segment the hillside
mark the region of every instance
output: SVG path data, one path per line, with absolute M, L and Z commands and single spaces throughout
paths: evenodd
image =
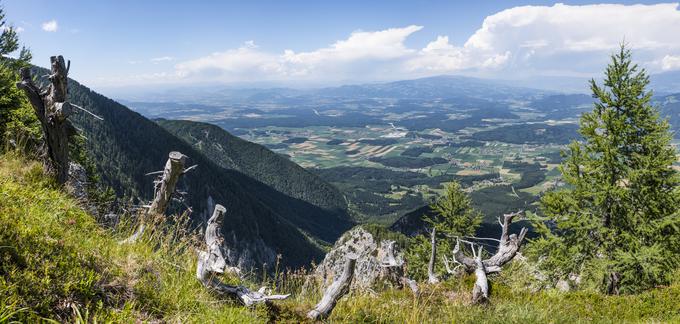
M 77 114 L 71 118 L 87 139 L 86 145 L 105 183 L 113 187 L 119 195 L 150 200 L 153 190 L 153 178 L 144 174 L 162 169 L 169 151 L 180 151 L 190 158 L 189 163 L 199 165 L 195 170 L 183 177 L 179 187 L 188 192 L 187 204 L 193 209 L 192 217 L 197 224 L 204 222 L 214 203 L 224 204 L 230 218 L 225 224 L 225 231 L 231 240 L 226 244 L 231 250 L 230 261 L 245 268 L 260 267 L 265 263 L 271 266 L 275 263 L 277 254 L 281 254 L 283 264 L 291 266 L 301 266 L 322 256 L 322 251 L 314 240 L 332 242 L 350 223 L 339 219 L 337 214 L 282 193 L 238 171 L 222 168 L 185 142 L 169 133 L 160 126 L 114 101 L 94 92 L 70 79 L 69 84 L 69 94 L 71 102 L 84 107 L 104 118 L 104 122 L 83 114 Z M 321 226 L 326 218 L 336 219 L 340 225 L 335 228 Z M 45 75 L 44 71 L 37 71 L 36 75 Z
M 184 321 L 190 314 L 195 321 L 211 321 L 252 322 L 259 321 L 254 312 L 227 302 L 217 300 L 201 286 L 194 276 L 196 258 L 190 237 L 178 238 L 170 227 L 167 235 L 147 237 L 133 244 L 120 245 L 116 242 L 130 234 L 128 229 L 112 230 L 103 228 L 70 197 L 59 189 L 43 172 L 42 164 L 9 154 L 0 155 L 0 321 L 32 323 L 54 320 L 61 322 L 107 322 L 128 323 L 137 321 L 156 322 L 160 320 L 172 322 Z
M 341 214 L 345 211 L 347 205 L 343 196 L 337 189 L 310 172 L 281 155 L 274 152 L 261 145 L 247 141 L 233 135 L 217 126 L 205 123 L 179 120 L 167 120 L 162 119 L 155 121 L 171 133 L 184 140 L 220 166 L 224 168 L 235 170 L 240 172 L 294 198 L 302 200 L 325 209 L 336 211 Z

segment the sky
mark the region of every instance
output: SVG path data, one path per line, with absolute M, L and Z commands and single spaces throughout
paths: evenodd
M 182 85 L 206 85 L 319 87 L 333 85 L 399 80 L 438 75 L 464 75 L 508 80 L 547 77 L 593 77 L 601 74 L 610 56 L 623 40 L 633 49 L 634 59 L 652 73 L 680 70 L 680 6 L 676 3 L 660 3 L 641 1 L 623 1 L 605 4 L 587 1 L 565 1 L 561 3 L 542 1 L 225 1 L 141 1 L 127 0 L 95 1 L 1 0 L 7 19 L 19 32 L 21 42 L 32 50 L 34 64 L 47 67 L 50 55 L 61 54 L 72 61 L 71 77 L 95 89 L 148 88 Z

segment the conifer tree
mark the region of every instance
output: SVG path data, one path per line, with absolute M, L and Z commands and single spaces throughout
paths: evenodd
M 632 62 L 630 50 L 621 44 L 620 50 L 610 58 L 602 87 L 591 79 L 590 86 L 595 102 L 593 111 L 582 115 L 579 130 L 583 140 L 572 142 L 565 153 L 565 159 L 560 169 L 567 188 L 545 194 L 541 202 L 542 213 L 551 221 L 536 223 L 543 237 L 534 242 L 534 248 L 543 253 L 542 265 L 556 277 L 563 278 L 570 274 L 578 274 L 592 282 L 605 292 L 612 294 L 637 292 L 670 281 L 680 262 L 680 206 L 679 175 L 671 168 L 677 154 L 672 146 L 668 122 L 660 119 L 658 109 L 651 104 L 652 92 L 647 90 L 649 79 L 645 71 Z
M 20 48 L 17 30 L 6 22 L 4 10 L 0 6 L 0 139 L 4 139 L 6 136 L 15 137 L 17 132 L 23 132 L 28 134 L 22 134 L 34 137 L 39 136 L 39 129 L 31 108 L 27 104 L 23 93 L 16 87 L 15 83 L 18 79 L 18 72 L 20 68 L 28 65 L 31 58 L 31 53 L 27 48 L 23 47 Z M 15 53 L 19 54 L 14 59 L 10 56 Z

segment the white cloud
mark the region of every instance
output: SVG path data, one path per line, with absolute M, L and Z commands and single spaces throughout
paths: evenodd
M 665 55 L 661 61 L 662 70 L 673 70 L 680 69 L 680 55 L 673 56 L 671 55 Z
M 55 19 L 42 23 L 42 30 L 49 32 L 56 32 L 58 29 L 58 23 Z
M 615 51 L 622 41 L 628 43 L 634 51 L 635 59 L 644 62 L 656 60 L 670 52 L 674 52 L 680 49 L 680 39 L 677 35 L 680 28 L 680 13 L 677 2 L 668 4 L 640 5 L 602 4 L 594 5 L 574 6 L 559 4 L 552 6 L 525 6 L 508 9 L 487 17 L 480 28 L 464 43 L 464 48 L 479 53 L 490 55 L 509 53 L 510 57 L 507 68 L 514 70 L 524 70 L 528 69 L 541 70 L 568 68 L 576 72 L 596 72 L 601 71 L 611 52 Z
M 16 27 L 15 30 L 17 33 L 21 33 L 26 30 L 22 27 Z
M 173 57 L 169 56 L 165 56 L 161 57 L 158 57 L 150 59 L 150 62 L 157 64 L 163 62 L 173 61 L 174 59 Z
M 463 44 L 453 44 L 445 34 L 438 36 L 421 48 L 407 46 L 406 41 L 413 34 L 423 30 L 423 26 L 416 25 L 373 31 L 355 31 L 346 38 L 315 50 L 298 52 L 292 49 L 277 53 L 262 50 L 252 41 L 245 42 L 242 46 L 176 64 L 174 72 L 169 72 L 164 78 L 173 77 L 178 80 L 239 82 L 270 81 L 351 82 L 400 79 L 441 74 L 464 73 L 506 78 L 536 75 L 599 75 L 609 59 L 609 54 L 617 50 L 620 43 L 625 40 L 634 51 L 634 59 L 653 71 L 680 68 L 680 56 L 671 56 L 680 52 L 680 12 L 676 3 L 649 5 L 622 5 L 618 4 L 531 6 L 514 7 L 486 17 L 479 28 Z

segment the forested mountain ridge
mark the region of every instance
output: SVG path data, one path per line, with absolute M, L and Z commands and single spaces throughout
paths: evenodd
M 327 242 L 331 242 L 351 226 L 347 209 L 347 202 L 339 190 L 323 180 L 318 176 L 303 168 L 293 162 L 261 145 L 249 142 L 232 135 L 218 126 L 197 122 L 173 120 L 157 120 L 157 123 L 171 133 L 185 141 L 221 167 L 239 172 L 299 201 L 288 201 L 289 204 L 301 205 L 299 209 L 314 217 L 295 216 L 287 218 L 298 227 L 315 234 Z M 272 199 L 271 195 L 264 192 L 259 198 L 266 201 Z M 277 205 L 276 201 L 272 201 L 270 205 Z M 255 188 L 255 192 L 262 191 Z
M 259 144 L 249 142 L 231 134 L 220 127 L 207 123 L 182 120 L 170 120 L 160 119 L 155 121 L 171 133 L 192 145 L 220 166 L 241 172 L 268 185 L 281 192 L 324 208 L 344 212 L 348 206 L 345 199 L 337 189 L 314 174 L 291 161 Z
M 222 168 L 190 145 L 168 132 L 157 124 L 111 99 L 97 93 L 73 80 L 69 80 L 69 100 L 73 103 L 86 108 L 105 119 L 101 121 L 79 112 L 70 118 L 87 139 L 86 146 L 104 182 L 112 187 L 118 194 L 145 200 L 150 198 L 153 192 L 153 178 L 144 174 L 162 169 L 170 151 L 179 151 L 189 157 L 189 163 L 199 165 L 196 169 L 182 178 L 179 185 L 188 195 L 186 204 L 192 207 L 192 220 L 199 222 L 204 221 L 215 203 L 225 205 L 228 219 L 224 223 L 230 262 L 246 268 L 258 267 L 266 263 L 272 267 L 275 263 L 277 254 L 281 254 L 283 265 L 298 266 L 305 265 L 324 256 L 314 239 L 331 242 L 350 225 L 349 221 L 336 228 L 314 226 L 314 219 L 330 212 L 301 200 L 290 197 L 238 171 Z M 302 230 L 295 225 L 308 220 L 310 225 Z M 46 75 L 45 69 L 36 68 L 35 75 Z

